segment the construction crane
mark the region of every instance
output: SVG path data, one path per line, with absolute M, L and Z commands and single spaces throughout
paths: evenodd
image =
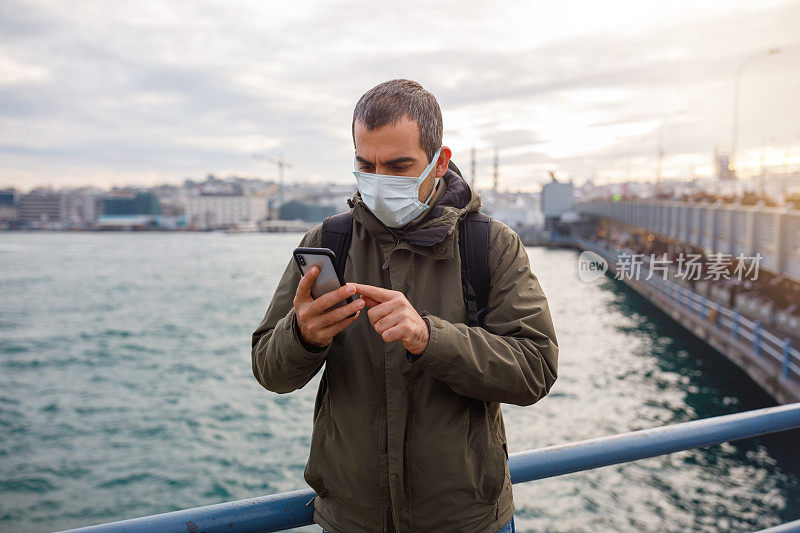
M 283 205 L 283 193 L 284 171 L 287 168 L 292 168 L 293 165 L 284 160 L 282 153 L 277 158 L 261 153 L 256 153 L 252 155 L 256 159 L 263 160 L 277 165 L 278 169 L 279 196 L 278 209 Z

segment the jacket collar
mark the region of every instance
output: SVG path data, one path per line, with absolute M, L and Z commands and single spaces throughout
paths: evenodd
M 359 191 L 347 202 L 351 207 L 351 214 L 356 221 L 363 225 L 369 234 L 383 245 L 399 248 L 405 248 L 417 253 L 443 259 L 452 258 L 455 252 L 454 229 L 460 218 L 470 212 L 479 210 L 481 203 L 480 195 L 463 179 L 455 165 L 451 165 L 442 178 L 431 200 L 431 207 L 419 216 L 401 228 L 389 228 L 374 216 L 363 201 Z

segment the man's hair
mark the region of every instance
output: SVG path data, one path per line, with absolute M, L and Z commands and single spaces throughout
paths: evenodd
M 429 162 L 442 144 L 443 126 L 441 110 L 434 96 L 415 81 L 404 79 L 395 79 L 379 84 L 362 95 L 355 107 L 353 116 L 352 133 L 355 146 L 354 130 L 356 121 L 362 122 L 369 131 L 385 125 L 393 125 L 405 116 L 416 121 L 419 129 L 421 146 L 425 152 Z

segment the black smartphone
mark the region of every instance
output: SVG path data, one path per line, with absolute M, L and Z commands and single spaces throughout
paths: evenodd
M 319 269 L 319 273 L 311 289 L 311 295 L 315 300 L 328 292 L 338 289 L 346 284 L 343 274 L 338 270 L 334 252 L 326 248 L 305 248 L 301 247 L 295 249 L 293 253 L 295 261 L 302 275 L 305 275 L 309 268 L 316 265 Z M 329 309 L 333 309 L 345 305 L 354 301 L 352 295 L 334 305 Z

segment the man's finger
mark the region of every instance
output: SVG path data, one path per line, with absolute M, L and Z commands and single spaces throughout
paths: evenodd
M 393 301 L 388 301 L 380 304 L 372 308 L 368 312 L 369 319 L 374 328 L 377 321 L 383 318 L 391 313 L 399 307 L 399 302 Z
M 311 289 L 319 273 L 319 268 L 313 265 L 301 278 L 301 279 L 298 285 L 298 295 L 302 298 L 310 300 L 312 299 L 311 294 Z
M 353 283 L 356 287 L 356 291 L 360 294 L 378 302 L 384 302 L 394 298 L 395 291 L 375 286 Z
M 405 333 L 405 328 L 402 324 L 398 324 L 384 331 L 381 335 L 385 343 L 389 343 L 401 339 Z
M 334 309 L 333 309 L 319 316 L 324 326 L 333 325 L 346 318 L 353 313 L 360 311 L 363 308 L 364 304 L 363 300 L 358 299 L 348 304 Z
M 343 286 L 333 291 L 331 291 L 321 296 L 315 300 L 313 306 L 316 313 L 320 315 L 337 303 L 354 294 L 355 294 L 354 284 L 350 283 Z
M 371 308 L 376 306 L 380 304 L 380 302 L 368 297 L 366 297 L 362 295 L 362 298 L 365 302 L 367 308 Z
M 360 309 L 354 316 L 346 318 L 321 330 L 322 333 L 327 336 L 329 335 L 331 338 L 343 330 L 355 321 L 360 315 Z
M 396 325 L 402 321 L 404 317 L 403 317 L 402 313 L 390 313 L 379 320 L 377 320 L 373 323 L 373 327 L 378 334 L 382 334 L 382 333 Z

